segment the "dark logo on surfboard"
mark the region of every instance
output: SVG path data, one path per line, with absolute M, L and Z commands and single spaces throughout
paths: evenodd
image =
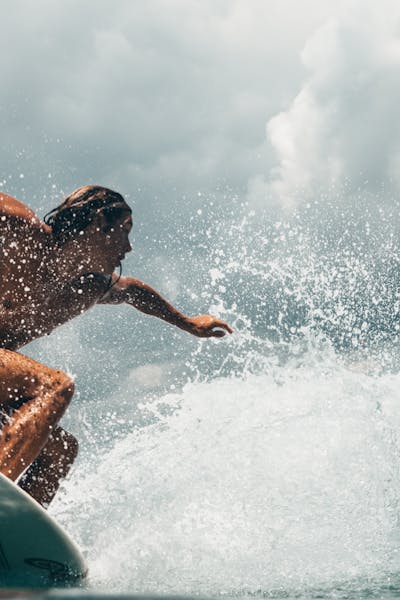
M 5 553 L 1 544 L 0 545 L 0 570 L 8 571 L 10 570 L 10 566 Z
M 55 581 L 61 581 L 79 579 L 85 575 L 72 570 L 69 566 L 57 561 L 41 558 L 25 558 L 24 561 L 25 563 L 40 569 L 47 571 L 51 579 Z

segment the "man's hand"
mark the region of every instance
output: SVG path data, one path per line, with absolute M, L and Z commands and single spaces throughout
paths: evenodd
M 188 317 L 186 323 L 187 327 L 184 328 L 190 333 L 199 337 L 222 337 L 226 335 L 226 333 L 233 333 L 233 331 L 229 325 L 223 321 L 210 315 L 201 315 L 196 317 Z

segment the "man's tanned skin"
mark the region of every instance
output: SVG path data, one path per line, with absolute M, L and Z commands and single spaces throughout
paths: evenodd
M 65 220 L 49 218 L 48 224 L 41 222 L 29 208 L 14 198 L 0 192 L 0 417 L 2 425 L 0 432 L 0 472 L 15 481 L 43 506 L 48 505 L 76 457 L 78 446 L 76 439 L 57 425 L 75 393 L 73 381 L 63 372 L 52 369 L 18 353 L 19 348 L 37 338 L 50 333 L 59 325 L 81 314 L 96 304 L 129 304 L 144 313 L 155 316 L 196 336 L 203 337 L 221 337 L 233 331 L 225 322 L 209 315 L 187 317 L 170 304 L 148 285 L 131 277 L 118 277 L 113 271 L 131 249 L 128 237 L 132 226 L 131 210 L 119 194 L 98 186 L 86 186 L 73 193 L 61 206 L 68 209 L 57 213 Z M 74 221 L 82 214 L 85 218 L 74 228 Z

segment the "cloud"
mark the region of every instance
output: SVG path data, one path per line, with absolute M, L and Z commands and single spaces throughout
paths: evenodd
M 2 172 L 8 191 L 41 208 L 43 193 L 49 189 L 47 209 L 54 199 L 46 177 L 50 171 L 58 188 L 66 192 L 83 183 L 97 181 L 134 195 L 139 186 L 144 193 L 139 198 L 147 217 L 152 218 L 152 207 L 173 192 L 184 210 L 190 209 L 177 192 L 214 188 L 225 183 L 232 187 L 245 187 L 248 178 L 270 160 L 270 151 L 264 137 L 264 121 L 282 107 L 282 100 L 293 94 L 303 75 L 297 52 L 309 34 L 330 12 L 329 4 L 318 0 L 305 0 L 299 7 L 289 0 L 273 3 L 239 0 L 179 0 L 142 2 L 121 0 L 111 7 L 106 0 L 70 0 L 63 2 L 15 0 L 3 16 L 0 49 L 2 147 L 0 153 Z M 19 181 L 16 171 L 25 173 L 24 182 Z M 35 192 L 39 199 L 31 201 Z
M 267 123 L 267 136 L 276 154 L 277 164 L 269 170 L 269 175 L 252 178 L 249 184 L 249 195 L 254 203 L 273 202 L 288 207 L 313 194 L 326 193 L 332 188 L 345 185 L 348 192 L 364 189 L 375 193 L 385 181 L 388 186 L 400 183 L 398 172 L 400 152 L 400 129 L 397 112 L 400 101 L 400 81 L 398 77 L 400 62 L 400 45 L 399 28 L 400 8 L 394 2 L 385 2 L 376 11 L 371 2 L 362 4 L 352 3 L 353 10 L 347 15 L 330 19 L 309 38 L 300 57 L 309 74 L 288 109 L 275 115 Z

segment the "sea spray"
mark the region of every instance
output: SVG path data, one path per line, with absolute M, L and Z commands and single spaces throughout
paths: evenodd
M 158 415 L 155 422 L 124 437 L 91 471 L 83 464 L 67 486 L 68 506 L 61 501 L 53 507 L 56 515 L 88 552 L 92 586 L 110 591 L 160 592 L 202 594 L 257 592 L 280 588 L 295 589 L 363 577 L 381 576 L 400 567 L 397 551 L 398 534 L 399 442 L 392 409 L 400 399 L 400 386 L 393 385 L 393 376 L 378 379 L 342 366 L 328 350 L 322 357 L 310 356 L 309 364 L 275 367 L 270 373 L 226 378 L 186 385 L 180 394 L 168 395 L 144 409 Z
M 355 581 L 384 581 L 399 569 L 400 425 L 400 378 L 398 374 L 399 260 L 395 225 L 383 212 L 368 216 L 371 227 L 344 205 L 335 221 L 317 223 L 318 209 L 285 221 L 267 223 L 250 214 L 230 226 L 215 220 L 199 243 L 197 238 L 178 248 L 175 267 L 183 281 L 180 302 L 225 318 L 235 329 L 234 335 L 221 341 L 203 341 L 191 346 L 180 332 L 163 333 L 157 346 L 146 337 L 146 360 L 127 369 L 127 352 L 116 361 L 120 380 L 110 396 L 86 403 L 68 417 L 72 430 L 81 432 L 81 460 L 51 510 L 87 552 L 93 588 L 106 591 L 157 592 L 221 595 L 289 593 L 294 590 L 329 589 Z

